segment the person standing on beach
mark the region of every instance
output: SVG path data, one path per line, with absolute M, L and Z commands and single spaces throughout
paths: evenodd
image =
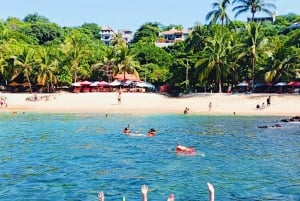
M 212 107 L 212 102 L 209 102 L 209 111 L 211 111 Z
M 118 96 L 118 103 L 120 106 L 121 102 L 121 97 L 122 99 L 121 95 L 121 91 L 119 91 Z
M 271 102 L 271 96 L 268 97 L 266 103 L 267 101 L 267 106 L 270 106 Z

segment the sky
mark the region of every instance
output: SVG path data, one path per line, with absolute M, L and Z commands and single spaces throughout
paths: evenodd
M 197 23 L 206 24 L 205 17 L 208 12 L 212 10 L 212 3 L 219 0 L 0 0 L 0 19 L 5 20 L 9 17 L 16 17 L 22 20 L 29 14 L 37 13 L 47 18 L 52 22 L 56 23 L 60 26 L 64 26 L 73 27 L 80 26 L 85 23 L 95 23 L 101 26 L 109 26 L 115 30 L 122 29 L 127 29 L 135 31 L 147 22 L 158 22 L 166 26 L 173 24 L 181 25 L 185 28 L 193 27 Z M 293 13 L 300 15 L 300 0 L 265 0 L 268 2 L 273 2 L 277 7 L 276 11 L 278 15 L 284 15 L 292 12 Z M 246 21 L 247 17 L 250 17 L 250 13 L 241 16 L 236 20 Z M 234 19 L 234 15 L 231 11 L 231 6 L 229 12 L 231 19 Z

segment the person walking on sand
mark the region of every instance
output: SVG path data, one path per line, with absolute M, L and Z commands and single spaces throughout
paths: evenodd
M 120 106 L 121 102 L 121 97 L 122 99 L 121 95 L 121 91 L 119 91 L 118 96 L 118 103 Z
M 212 102 L 209 102 L 209 111 L 211 111 L 212 107 Z

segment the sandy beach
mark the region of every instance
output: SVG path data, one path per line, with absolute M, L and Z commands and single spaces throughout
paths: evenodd
M 189 107 L 189 114 L 210 115 L 240 115 L 254 115 L 277 116 L 291 116 L 300 115 L 300 95 L 274 94 L 234 94 L 204 93 L 190 94 L 179 97 L 168 97 L 160 94 L 152 93 L 122 93 L 122 97 L 121 104 L 118 104 L 118 94 L 113 92 L 109 93 L 73 93 L 61 92 L 54 94 L 37 94 L 37 100 L 34 99 L 34 94 L 2 93 L 0 95 L 7 98 L 7 107 L 1 105 L 0 112 L 9 112 L 13 113 L 20 112 L 64 113 L 102 113 L 106 114 L 113 113 L 137 113 L 141 114 L 145 113 L 172 114 L 182 114 L 185 108 Z M 256 105 L 264 103 L 266 106 L 266 99 L 271 95 L 271 105 L 261 110 L 256 110 Z M 211 101 L 211 110 L 209 110 L 209 104 Z M 33 100 L 25 100 L 30 98 Z

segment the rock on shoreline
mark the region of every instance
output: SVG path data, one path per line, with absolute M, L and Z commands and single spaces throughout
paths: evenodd
M 300 122 L 300 116 L 293 116 L 295 117 L 287 118 L 280 120 L 280 122 Z

